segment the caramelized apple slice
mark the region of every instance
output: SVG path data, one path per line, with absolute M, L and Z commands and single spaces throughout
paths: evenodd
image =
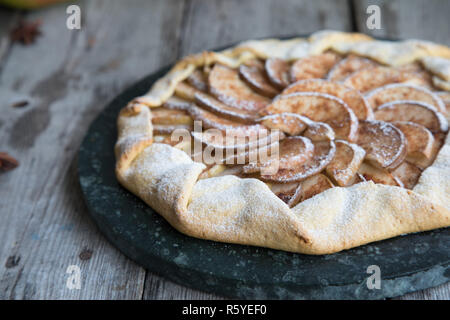
M 366 68 L 352 74 L 344 80 L 344 84 L 364 93 L 366 92 L 390 83 L 395 83 L 402 82 L 406 80 L 405 73 L 393 68 L 378 66 Z
M 199 90 L 204 91 L 206 92 L 208 89 L 208 85 L 207 78 L 205 75 L 205 73 L 198 69 L 196 69 L 187 79 L 187 81 L 190 85 Z
M 281 92 L 282 95 L 297 92 L 316 92 L 328 94 L 342 99 L 353 111 L 359 120 L 373 119 L 373 112 L 366 100 L 358 91 L 339 83 L 329 81 L 321 79 L 310 79 L 306 80 L 301 80 L 292 84 Z
M 290 65 L 287 61 L 277 58 L 268 58 L 265 63 L 265 67 L 266 73 L 270 81 L 276 86 L 281 89 L 282 89 L 289 85 L 290 81 L 289 73 L 290 69 Z
M 355 179 L 357 171 L 364 159 L 365 153 L 364 149 L 355 144 L 349 143 L 344 140 L 336 140 L 336 153 L 333 159 L 330 163 L 326 168 L 326 172 L 329 177 L 339 186 L 347 186 L 352 184 Z
M 194 101 L 195 99 L 195 93 L 198 92 L 202 92 L 199 90 L 184 82 L 179 82 L 175 88 L 175 95 L 180 98 L 190 101 Z
M 325 53 L 317 55 L 303 58 L 296 61 L 291 67 L 290 74 L 292 82 L 305 79 L 324 78 L 327 74 L 330 69 L 335 65 L 339 58 L 336 54 L 330 53 Z
M 180 110 L 173 110 L 162 108 L 152 109 L 151 115 L 152 113 L 152 124 L 165 124 L 170 125 L 170 124 L 174 125 L 181 124 L 189 125 L 193 124 L 193 120 L 188 114 L 187 112 Z
M 308 123 L 308 127 L 304 133 L 303 135 L 308 138 L 312 141 L 317 142 L 321 141 L 334 140 L 335 138 L 335 133 L 333 129 L 327 124 L 322 122 L 314 122 L 312 121 Z
M 293 182 L 295 183 L 273 183 L 269 186 L 271 189 L 273 193 L 274 193 L 284 202 L 290 207 L 291 207 L 295 204 L 293 203 L 298 203 L 298 197 L 296 197 L 296 192 L 298 188 L 299 184 L 298 182 Z
M 234 108 L 255 112 L 265 107 L 271 100 L 256 93 L 240 79 L 238 71 L 219 64 L 216 64 L 210 72 L 208 77 L 210 92 L 222 102 Z
M 326 166 L 330 163 L 334 156 L 336 148 L 333 141 L 324 141 L 320 142 L 313 142 L 314 148 L 314 152 L 312 157 L 308 160 L 294 169 L 280 169 L 276 174 L 270 175 L 261 175 L 261 179 L 265 181 L 283 182 L 285 183 L 303 180 L 308 177 L 316 174 L 323 170 Z
M 450 92 L 444 91 L 438 91 L 440 92 L 435 92 L 442 100 L 444 103 L 446 110 L 445 114 L 447 117 L 448 120 L 450 116 Z
M 161 124 L 157 125 L 153 125 L 153 134 L 158 135 L 168 135 L 172 133 L 174 131 L 178 129 L 181 129 L 190 131 L 194 128 L 193 127 L 192 125 L 172 125 Z
M 445 142 L 445 141 L 447 134 L 442 132 L 433 133 L 434 139 L 432 150 L 429 158 L 425 158 L 415 159 L 414 160 L 413 164 L 422 169 L 424 169 L 431 165 L 434 161 L 441 148 Z
M 298 92 L 279 96 L 262 112 L 267 114 L 282 113 L 296 113 L 307 117 L 314 121 L 328 123 L 334 131 L 337 138 L 354 141 L 357 135 L 358 121 L 352 110 L 340 99 L 330 95 L 326 94 L 311 92 Z
M 287 134 L 292 136 L 296 136 L 300 134 L 305 131 L 309 124 L 314 122 L 305 117 L 297 114 L 291 113 L 282 113 L 265 116 L 257 121 L 269 129 L 278 129 Z
M 171 96 L 167 101 L 163 103 L 162 107 L 164 107 L 168 109 L 179 110 L 188 110 L 192 104 L 191 101 L 186 100 L 175 96 Z
M 398 101 L 387 103 L 379 107 L 374 113 L 376 119 L 390 122 L 397 121 L 407 121 L 421 124 L 433 132 L 446 132 L 448 129 L 448 125 L 447 121 L 443 115 L 435 110 L 436 109 L 432 106 L 423 102 L 411 101 L 404 100 L 406 101 Z
M 411 189 L 415 186 L 422 172 L 418 167 L 406 161 L 401 164 L 394 170 L 390 173 L 398 180 L 400 180 L 403 185 L 404 188 Z
M 405 136 L 407 143 L 407 153 L 406 160 L 412 163 L 422 163 L 431 157 L 433 147 L 434 139 L 433 134 L 428 129 L 421 125 L 416 123 L 410 122 L 392 122 L 398 129 L 400 129 Z
M 377 63 L 369 59 L 354 55 L 351 54 L 339 62 L 330 70 L 328 74 L 327 79 L 331 81 L 342 81 L 346 78 L 353 73 L 369 67 L 376 66 Z
M 307 138 L 299 136 L 295 136 L 291 137 L 287 137 L 279 143 L 279 150 L 278 157 L 272 159 L 267 159 L 267 162 L 251 163 L 243 167 L 243 173 L 253 173 L 260 172 L 264 168 L 268 168 L 274 164 L 278 170 L 288 170 L 297 168 L 313 157 L 314 147 L 313 143 Z
M 400 83 L 401 84 L 390 84 L 373 90 L 366 95 L 366 97 L 369 102 L 371 107 L 375 110 L 380 106 L 386 103 L 396 101 L 403 100 L 407 100 L 423 102 L 434 106 L 437 111 L 441 112 L 445 111 L 445 107 L 443 101 L 436 95 L 427 89 L 425 88 L 413 85 Z
M 210 95 L 198 91 L 195 95 L 195 99 L 198 104 L 203 107 L 215 113 L 223 116 L 229 119 L 242 122 L 251 123 L 255 122 L 256 118 L 257 118 L 257 114 L 244 110 L 231 107 L 227 105 L 216 99 Z
M 294 206 L 300 202 L 304 201 L 318 194 L 319 194 L 328 189 L 334 187 L 333 183 L 324 175 L 319 173 L 315 175 L 311 176 L 300 182 L 295 194 L 290 202 L 290 207 Z
M 357 144 L 361 146 L 366 152 L 366 160 L 377 167 L 390 169 L 396 167 L 403 161 L 406 156 L 406 142 L 405 137 L 402 132 L 393 125 L 387 122 L 370 120 L 360 122 L 358 139 Z
M 214 164 L 209 166 L 200 174 L 199 179 L 204 179 L 213 177 L 218 176 L 223 172 L 226 170 L 226 166 L 222 164 Z
M 219 116 L 211 112 L 199 107 L 196 105 L 192 104 L 188 111 L 192 118 L 196 121 L 200 121 L 204 129 L 208 129 L 212 128 L 224 131 L 233 128 L 240 127 L 244 127 L 244 130 L 248 130 L 250 126 L 251 127 L 258 128 L 262 129 L 262 126 L 258 125 L 245 125 L 244 123 L 230 120 Z
M 391 173 L 385 169 L 375 167 L 367 163 L 363 162 L 359 168 L 358 173 L 366 180 L 370 180 L 376 183 L 395 186 L 399 186 L 403 187 L 402 182 L 394 178 Z
M 270 98 L 272 98 L 278 94 L 278 90 L 271 84 L 264 70 L 259 67 L 251 66 L 241 65 L 239 69 L 239 73 L 242 78 L 247 82 L 247 84 L 260 94 Z

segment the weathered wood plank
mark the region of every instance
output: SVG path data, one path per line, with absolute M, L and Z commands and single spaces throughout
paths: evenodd
M 448 31 L 448 14 L 450 11 L 450 2 L 445 0 L 398 0 L 394 1 L 382 0 L 353 0 L 356 17 L 356 23 L 359 31 L 375 36 L 407 39 L 412 38 L 428 40 L 450 45 L 450 35 Z M 368 15 L 366 12 L 367 6 L 373 4 L 378 5 L 381 10 L 381 30 L 368 30 L 366 23 Z
M 347 1 L 324 0 L 319 1 L 291 0 L 281 2 L 277 0 L 249 0 L 245 1 L 235 0 L 228 1 L 214 0 L 205 1 L 195 0 L 186 3 L 182 25 L 180 31 L 179 44 L 177 50 L 178 57 L 208 49 L 229 44 L 234 42 L 263 37 L 301 34 L 305 34 L 324 29 L 350 30 L 350 11 Z M 148 275 L 145 286 L 144 299 L 211 299 L 220 297 L 185 288 L 154 276 Z
M 182 7 L 178 1 L 139 0 L 131 2 L 104 0 L 100 1 L 81 1 L 83 26 L 81 31 L 68 31 L 65 26 L 65 4 L 30 13 L 28 19 L 43 19 L 42 35 L 34 45 L 27 47 L 19 45 L 13 46 L 0 75 L 0 147 L 20 160 L 20 168 L 0 176 L 0 208 L 2 219 L 0 226 L 0 299 L 141 299 L 144 285 L 145 271 L 108 244 L 88 216 L 77 181 L 75 154 L 89 124 L 109 100 L 137 79 L 175 59 L 176 34 L 181 20 Z M 69 290 L 66 286 L 68 266 L 73 264 L 81 267 L 82 285 L 80 290 Z M 12 108 L 11 103 L 25 98 L 30 104 L 23 108 Z M 92 250 L 92 257 L 88 260 L 86 251 Z
M 365 0 L 353 0 L 356 18 L 356 23 L 359 31 L 375 36 L 403 39 L 415 38 L 434 41 L 443 44 L 450 45 L 450 35 L 448 31 L 448 14 L 450 11 L 450 2 L 445 0 L 399 0 L 395 1 Z M 450 282 L 438 287 L 412 293 L 398 298 L 400 299 L 450 299 Z M 382 29 L 378 30 L 369 30 L 366 25 L 366 21 L 368 16 L 366 12 L 367 5 L 377 4 L 381 10 Z
M 10 31 L 17 22 L 22 15 L 19 11 L 15 10 L 1 10 L 0 13 L 0 69 L 8 54 L 9 50 L 11 46 L 11 43 L 9 35 Z

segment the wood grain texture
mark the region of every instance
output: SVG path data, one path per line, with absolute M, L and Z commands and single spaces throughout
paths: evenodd
M 222 297 L 183 287 L 144 270 L 125 257 L 108 243 L 94 225 L 83 202 L 76 174 L 76 153 L 89 124 L 111 98 L 138 79 L 184 55 L 246 39 L 279 35 L 304 34 L 323 29 L 351 30 L 354 26 L 365 32 L 365 8 L 370 1 L 354 1 L 352 18 L 351 1 L 263 0 L 135 0 L 129 1 L 116 0 L 78 1 L 82 10 L 82 30 L 70 31 L 65 28 L 65 4 L 27 14 L 0 9 L 0 151 L 6 151 L 20 160 L 19 168 L 0 176 L 0 211 L 2 219 L 0 226 L 0 299 L 218 299 Z M 419 1 L 381 2 L 384 19 L 383 30 L 369 33 L 382 36 L 415 37 L 449 43 L 448 22 L 449 3 L 445 1 Z M 43 36 L 32 46 L 11 45 L 7 32 L 23 17 L 31 20 L 42 19 Z M 408 299 L 449 299 L 449 284 L 401 297 Z M 82 285 L 81 290 L 69 290 L 66 286 L 68 266 L 73 264 L 81 267 Z M 12 108 L 13 103 L 26 100 L 30 103 L 22 108 Z
M 397 0 L 393 1 L 383 0 L 353 0 L 353 5 L 357 30 L 375 36 L 385 37 L 397 39 L 407 39 L 411 38 L 429 40 L 448 45 L 450 45 L 450 34 L 448 31 L 449 25 L 450 1 L 442 0 Z M 446 300 L 450 299 L 450 282 L 437 287 L 411 293 L 397 298 L 400 299 L 410 299 L 431 300 L 442 299 Z M 381 10 L 381 30 L 369 30 L 366 25 L 366 21 L 368 16 L 366 12 L 368 5 L 377 4 Z

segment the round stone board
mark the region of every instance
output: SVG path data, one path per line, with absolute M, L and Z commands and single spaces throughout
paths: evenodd
M 114 246 L 130 258 L 149 270 L 182 285 L 232 298 L 257 299 L 377 299 L 394 296 L 439 285 L 450 280 L 450 228 L 397 237 L 334 254 L 319 256 L 304 255 L 257 247 L 221 243 L 193 238 L 182 234 L 173 228 L 151 208 L 119 184 L 114 175 L 115 158 L 113 150 L 117 135 L 116 121 L 119 112 L 130 100 L 147 92 L 153 83 L 171 68 L 166 67 L 138 82 L 115 98 L 91 125 L 79 151 L 78 168 L 80 184 L 90 213 L 100 229 Z M 367 268 L 372 265 L 379 266 L 381 273 L 381 289 L 368 289 L 367 282 L 372 273 L 367 273 Z

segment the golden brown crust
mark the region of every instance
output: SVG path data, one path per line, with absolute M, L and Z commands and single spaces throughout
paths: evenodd
M 269 189 L 265 183 L 256 179 L 244 179 L 229 175 L 198 180 L 205 166 L 192 160 L 185 152 L 171 146 L 152 142 L 151 107 L 158 107 L 171 96 L 177 84 L 187 78 L 197 66 L 208 65 L 217 62 L 230 67 L 236 67 L 245 61 L 256 58 L 278 57 L 290 60 L 313 54 L 319 54 L 329 49 L 344 53 L 351 52 L 372 58 L 385 64 L 401 65 L 428 56 L 450 57 L 449 48 L 427 42 L 407 41 L 391 44 L 372 40 L 365 35 L 326 31 L 312 35 L 307 39 L 249 41 L 219 53 L 207 52 L 184 58 L 165 76 L 159 80 L 145 96 L 136 99 L 119 114 L 118 124 L 119 136 L 116 146 L 116 175 L 121 184 L 142 199 L 181 232 L 195 237 L 218 241 L 253 245 L 309 254 L 327 254 L 407 233 L 450 226 L 450 142 L 448 137 L 433 164 L 424 171 L 413 191 L 397 187 L 364 182 L 348 187 L 333 187 L 301 203 L 291 209 Z

